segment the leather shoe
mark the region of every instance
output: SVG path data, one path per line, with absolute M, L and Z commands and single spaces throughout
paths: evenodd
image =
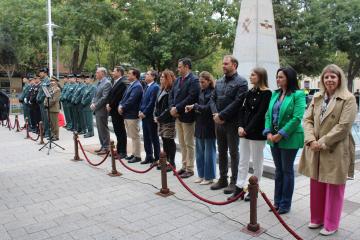
M 154 159 L 148 158 L 145 159 L 145 160 L 140 163 L 141 164 L 148 164 L 154 162 Z
M 251 200 L 249 192 L 244 199 L 244 201 L 246 201 L 247 202 Z
M 104 155 L 108 153 L 109 151 L 105 149 L 100 150 L 102 151 L 97 152 L 97 155 Z
M 84 138 L 89 138 L 94 136 L 94 134 L 92 133 L 86 133 L 84 136 Z
M 220 178 L 217 182 L 212 185 L 211 185 L 210 189 L 213 190 L 218 190 L 224 188 L 228 186 L 228 183 L 227 178 Z
M 136 157 L 132 158 L 132 159 L 127 162 L 129 163 L 134 163 L 142 161 L 141 160 L 141 158 L 139 157 Z
M 186 172 L 184 169 L 181 169 L 177 171 L 177 174 L 180 176 Z
M 279 215 L 285 214 L 289 212 L 291 210 L 286 210 L 281 208 L 280 207 L 277 211 Z
M 238 188 L 240 187 L 235 186 L 235 189 L 232 195 L 233 196 L 231 196 L 226 200 L 232 200 L 236 198 L 239 194 L 243 192 L 243 188 Z M 243 197 L 242 198 L 243 200 Z
M 194 172 L 188 171 L 187 171 L 179 176 L 182 178 L 188 178 L 194 175 Z
M 129 155 L 131 156 L 127 156 L 126 155 L 125 160 L 130 160 L 134 158 L 134 155 Z
M 236 186 L 234 182 L 230 182 L 230 184 L 225 188 L 223 192 L 225 193 L 223 194 L 233 194 L 235 190 Z

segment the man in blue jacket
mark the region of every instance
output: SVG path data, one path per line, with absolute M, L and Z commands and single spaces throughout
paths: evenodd
M 140 76 L 140 71 L 135 68 L 131 68 L 128 72 L 128 80 L 130 84 L 126 90 L 123 97 L 118 106 L 118 110 L 119 114 L 123 116 L 125 123 L 127 134 L 132 140 L 132 147 L 133 155 L 127 158 L 129 163 L 141 162 L 141 150 L 139 120 L 138 116 L 143 93 L 143 89 L 141 84 L 139 80 Z
M 178 71 L 180 75 L 175 82 L 170 93 L 169 100 L 169 104 L 171 108 L 170 113 L 176 120 L 176 127 L 182 155 L 182 167 L 177 173 L 183 178 L 187 178 L 194 175 L 194 151 L 195 145 L 194 141 L 195 123 L 195 115 L 194 110 L 185 114 L 185 106 L 194 104 L 197 100 L 199 95 L 200 89 L 198 77 L 195 76 L 191 71 L 192 64 L 190 58 L 183 58 L 178 61 Z
M 144 147 L 146 154 L 146 159 L 140 164 L 145 164 L 152 163 L 159 160 L 160 150 L 159 138 L 157 131 L 157 123 L 155 123 L 153 115 L 155 104 L 159 90 L 159 85 L 154 81 L 158 76 L 156 71 L 153 70 L 146 73 L 145 78 L 146 85 L 144 89 L 143 97 L 141 103 L 139 115 L 139 118 L 142 119 L 143 133 L 144 143 Z

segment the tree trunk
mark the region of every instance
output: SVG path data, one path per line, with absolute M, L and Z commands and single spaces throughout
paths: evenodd
M 85 40 L 82 54 L 81 61 L 78 68 L 79 72 L 82 72 L 87 59 L 88 49 L 92 34 L 88 34 L 90 35 L 86 36 Z
M 73 48 L 73 52 L 72 57 L 71 66 L 70 68 L 72 73 L 78 73 L 78 65 L 80 50 L 80 44 L 78 40 L 74 45 Z

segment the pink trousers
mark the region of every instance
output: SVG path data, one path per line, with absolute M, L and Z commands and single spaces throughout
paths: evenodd
M 324 228 L 328 231 L 338 230 L 344 199 L 345 184 L 336 185 L 332 184 L 323 183 L 313 179 L 311 179 L 310 184 L 310 203 L 311 219 L 311 223 L 318 224 L 324 224 Z

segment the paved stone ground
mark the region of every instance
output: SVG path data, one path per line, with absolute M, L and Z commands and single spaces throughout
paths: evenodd
M 25 132 L 17 133 L 0 126 L 0 240 L 16 240 L 20 239 L 33 240 L 47 239 L 78 240 L 94 239 L 99 240 L 128 239 L 215 239 L 219 240 L 234 239 L 292 239 L 269 210 L 264 201 L 259 198 L 258 205 L 258 220 L 262 227 L 266 229 L 266 233 L 256 238 L 241 232 L 243 225 L 247 224 L 249 217 L 249 204 L 241 201 L 225 206 L 213 206 L 201 204 L 188 193 L 170 173 L 168 183 L 171 190 L 175 192 L 175 196 L 164 198 L 154 194 L 159 191 L 152 186 L 160 187 L 160 171 L 154 170 L 146 174 L 135 174 L 118 165 L 118 169 L 124 176 L 111 178 L 107 174 L 110 169 L 110 160 L 98 168 L 91 167 L 85 162 L 73 162 L 69 160 L 73 157 L 73 143 L 71 133 L 61 128 L 61 140 L 57 142 L 66 148 L 65 152 L 55 147 L 48 156 L 46 151 L 37 151 L 41 146 L 30 140 L 24 140 Z M 305 239 L 327 239 L 318 235 L 319 230 L 310 230 L 306 227 L 309 216 L 309 179 L 299 176 L 296 180 L 296 189 L 294 194 L 292 211 L 283 218 Z M 357 180 L 349 181 L 346 190 L 346 199 L 340 230 L 328 239 L 360 239 L 360 184 Z M 227 197 L 219 191 L 211 191 L 208 186 L 202 186 L 192 183 L 194 177 L 187 180 L 188 184 L 199 194 L 212 200 L 224 201 Z M 263 178 L 261 188 L 272 199 L 274 180 Z M 81 139 L 84 145 L 94 144 L 98 141 L 96 137 L 89 139 Z M 99 157 L 90 154 L 91 161 L 100 161 Z M 177 154 L 177 163 L 180 164 L 180 154 Z M 143 168 L 139 163 L 132 167 Z

